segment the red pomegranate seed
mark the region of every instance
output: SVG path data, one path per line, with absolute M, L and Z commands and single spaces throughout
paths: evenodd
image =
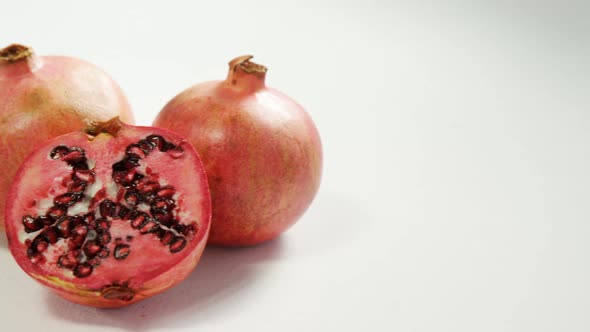
M 119 244 L 115 247 L 114 254 L 114 258 L 118 260 L 121 260 L 126 258 L 130 253 L 130 246 L 125 244 Z
M 80 278 L 84 278 L 89 276 L 92 272 L 94 268 L 90 265 L 86 263 L 81 263 L 74 267 L 73 273 L 76 277 Z
M 170 252 L 175 253 L 180 251 L 185 247 L 187 242 L 185 238 L 181 237 L 175 237 L 170 244 Z
M 157 196 L 164 198 L 171 198 L 175 193 L 174 188 L 172 187 L 166 187 L 157 192 Z

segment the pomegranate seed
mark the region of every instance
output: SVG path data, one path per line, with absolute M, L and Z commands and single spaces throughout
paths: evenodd
M 153 148 L 157 146 L 155 143 L 144 139 L 145 140 L 140 140 L 137 144 L 137 145 L 146 155 L 150 153 L 153 149 Z
M 187 228 L 188 227 L 182 224 L 179 223 L 175 225 L 172 228 L 179 233 L 182 234 L 186 231 Z
M 60 159 L 66 162 L 74 164 L 74 163 L 78 163 L 84 161 L 85 161 L 85 156 L 84 151 L 78 148 L 72 148 L 69 153 L 68 153 Z
M 101 251 L 98 252 L 97 257 L 103 259 L 107 258 L 109 256 L 110 252 L 108 248 L 104 247 L 103 247 Z
M 72 269 L 77 263 L 76 255 L 72 252 L 63 255 L 58 258 L 57 265 L 63 268 L 70 269 Z
M 141 227 L 140 232 L 142 234 L 153 233 L 151 232 L 157 231 L 158 227 L 158 224 L 152 221 L 148 221 Z
M 92 266 L 86 263 L 83 263 L 76 265 L 73 270 L 73 274 L 77 277 L 79 278 L 83 278 L 87 277 L 91 274 L 93 270 Z
M 95 174 L 94 171 L 88 170 L 77 170 L 74 174 L 74 179 L 78 179 L 85 182 L 94 182 L 95 178 Z
M 83 237 L 87 235 L 88 231 L 88 226 L 87 226 L 83 224 L 79 224 L 81 225 L 76 225 L 73 230 L 73 231 L 75 234 Z
M 150 192 L 151 193 L 144 194 L 146 195 L 141 198 L 141 200 L 151 205 L 152 204 L 154 203 L 157 197 L 155 194 Z
M 161 224 L 166 226 L 170 226 L 172 223 L 172 214 L 169 212 L 161 210 L 157 211 L 154 211 L 152 214 L 155 220 L 156 219 Z
M 99 266 L 101 263 L 101 259 L 97 257 L 95 257 L 87 261 L 88 264 L 94 268 L 95 267 Z
M 125 200 L 129 205 L 133 206 L 137 205 L 140 201 L 139 196 L 136 192 L 128 191 L 125 196 Z
M 101 245 L 94 241 L 88 241 L 84 246 L 84 252 L 87 256 L 91 258 L 93 257 L 101 251 L 102 247 Z
M 29 215 L 28 215 L 24 217 L 23 218 L 22 222 L 24 227 L 25 232 L 30 233 L 35 232 L 43 228 L 43 224 L 36 219 Z
M 126 258 L 130 253 L 130 246 L 125 244 L 120 244 L 116 246 L 114 252 L 114 258 L 118 260 L 121 260 Z
M 55 147 L 50 153 L 50 158 L 55 160 L 56 159 L 60 159 L 64 156 L 70 152 L 70 150 L 67 146 L 62 145 Z
M 45 216 L 40 216 L 36 218 L 36 220 L 39 224 L 40 223 L 45 226 L 49 226 L 53 224 L 54 221 L 51 219 Z
M 147 214 L 143 213 L 140 213 L 136 218 L 131 221 L 131 227 L 135 229 L 138 229 L 143 226 L 146 221 L 148 217 Z
M 71 166 L 72 166 L 73 170 L 88 170 L 89 168 L 87 163 L 86 160 L 84 160 L 79 162 L 73 163 L 68 164 Z
M 111 235 L 109 232 L 105 231 L 103 232 L 99 232 L 97 236 L 97 241 L 103 245 L 104 245 L 108 244 L 111 240 Z
M 119 209 L 118 218 L 121 219 L 129 220 L 130 216 L 131 210 L 122 205 L 121 205 Z
M 126 191 L 124 187 L 119 187 L 115 201 L 117 202 L 121 202 L 124 198 L 125 193 Z
M 156 135 L 151 135 L 145 138 L 146 142 L 149 142 L 152 146 L 157 147 L 160 151 L 166 141 L 165 140 L 162 136 Z
M 165 152 L 175 149 L 176 147 L 175 145 L 169 142 L 165 142 L 163 146 L 160 149 L 160 151 Z
M 76 203 L 79 199 L 79 195 L 72 193 L 65 193 L 54 198 L 54 204 L 63 207 L 68 207 Z
M 80 235 L 76 234 L 70 238 L 68 242 L 68 246 L 69 250 L 76 250 L 81 248 L 83 243 L 84 243 L 85 237 L 85 235 Z
M 162 236 L 160 241 L 165 245 L 166 245 L 170 244 L 175 237 L 174 233 L 170 231 L 168 231 Z
M 61 237 L 66 238 L 70 237 L 72 230 L 73 226 L 73 222 L 71 218 L 66 218 L 58 222 L 56 226 L 58 230 Z
M 139 158 L 145 158 L 147 155 L 147 153 L 140 148 L 138 144 L 132 144 L 127 147 L 126 152 L 127 155 L 134 155 L 138 157 Z
M 167 199 L 158 199 L 153 203 L 152 208 L 153 212 L 161 211 L 163 212 L 167 212 L 174 209 L 175 205 L 173 200 Z
M 133 155 L 128 155 L 126 159 L 124 159 L 124 161 L 126 169 L 131 169 L 136 167 L 139 166 L 139 156 Z
M 48 217 L 55 221 L 62 217 L 66 212 L 66 208 L 53 206 L 53 207 L 50 208 L 47 213 L 47 217 Z
M 113 171 L 112 176 L 114 180 L 116 183 L 125 184 L 125 178 L 127 175 L 127 171 Z
M 83 193 L 86 189 L 87 187 L 87 183 L 86 181 L 76 180 L 75 181 L 70 183 L 68 186 L 68 191 L 72 193 L 79 194 Z
M 97 204 L 103 200 L 106 196 L 106 189 L 104 188 L 102 188 L 96 192 L 94 196 L 90 199 L 89 206 L 91 208 L 95 208 Z M 91 215 L 94 217 L 94 214 Z M 91 213 L 87 214 L 90 215 Z
M 49 243 L 54 244 L 58 241 L 60 237 L 58 229 L 55 227 L 51 227 L 47 228 L 40 234 L 45 237 Z
M 170 251 L 171 253 L 175 253 L 180 251 L 185 247 L 187 242 L 185 238 L 181 237 L 175 237 L 170 244 Z
M 76 218 L 81 219 L 76 223 L 79 224 L 83 222 L 88 223 L 88 224 L 92 222 L 96 219 L 94 211 L 91 211 L 83 216 L 83 218 L 79 217 Z
M 160 189 L 160 187 L 159 183 L 151 181 L 146 181 L 148 182 L 144 182 L 138 183 L 138 185 L 136 187 L 139 192 L 146 194 L 146 193 L 150 193 L 156 191 Z
M 34 246 L 35 251 L 40 253 L 45 251 L 48 248 L 49 244 L 45 241 L 37 241 L 35 244 L 35 248 Z
M 174 188 L 172 187 L 164 187 L 164 188 L 157 192 L 157 196 L 164 198 L 171 198 L 175 193 Z
M 99 210 L 101 215 L 106 218 L 107 217 L 111 217 L 115 214 L 116 204 L 114 203 L 110 200 L 105 200 L 100 203 Z
M 126 161 L 126 159 L 124 159 L 120 161 L 114 164 L 113 164 L 112 168 L 115 173 L 115 171 L 118 172 L 128 171 L 133 167 L 129 167 L 129 165 Z
M 94 223 L 95 230 L 98 232 L 103 232 L 109 230 L 111 226 L 110 222 L 106 219 L 102 218 L 101 219 L 97 219 Z

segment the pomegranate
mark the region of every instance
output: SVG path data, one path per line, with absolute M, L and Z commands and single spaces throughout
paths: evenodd
M 166 105 L 154 121 L 153 125 L 170 129 L 186 137 L 200 153 L 204 163 L 211 191 L 213 212 L 212 225 L 209 243 L 230 246 L 254 245 L 276 237 L 297 221 L 311 203 L 319 187 L 322 168 L 322 154 L 320 138 L 314 124 L 309 116 L 299 104 L 284 94 L 265 85 L 266 67 L 249 61 L 253 56 L 242 56 L 231 61 L 226 81 L 214 81 L 196 85 L 179 94 Z
M 47 56 L 39 57 L 34 54 L 31 48 L 15 44 L 0 50 L 0 160 L 0 211 L 4 211 L 5 199 L 11 182 L 21 162 L 37 146 L 48 139 L 77 130 L 93 121 L 105 121 L 119 115 L 124 122 L 133 123 L 133 117 L 128 103 L 121 90 L 114 81 L 101 70 L 86 62 L 76 59 L 58 56 Z M 0 231 L 3 227 L 3 216 L 0 216 Z
M 127 305 L 161 292 L 183 280 L 195 267 L 205 246 L 210 227 L 211 209 L 210 196 L 203 166 L 198 155 L 191 145 L 176 134 L 164 129 L 125 125 L 116 118 L 107 122 L 95 124 L 84 131 L 74 132 L 49 140 L 28 156 L 18 171 L 9 193 L 6 209 L 6 232 L 11 253 L 26 273 L 64 298 L 82 304 L 99 307 L 117 307 Z

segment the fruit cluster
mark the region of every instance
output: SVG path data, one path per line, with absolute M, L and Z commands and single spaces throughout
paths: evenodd
M 0 50 L 0 191 L 0 229 L 4 228 L 12 255 L 26 273 L 61 296 L 77 303 L 99 307 L 125 306 L 161 292 L 184 280 L 196 266 L 206 245 L 250 246 L 275 238 L 296 222 L 309 206 L 319 188 L 322 166 L 321 142 L 315 125 L 303 108 L 289 97 L 265 85 L 266 67 L 251 62 L 251 56 L 238 57 L 230 62 L 229 74 L 225 80 L 197 84 L 178 94 L 160 112 L 151 127 L 135 126 L 129 103 L 118 85 L 100 69 L 84 61 L 63 56 L 38 56 L 28 47 L 14 44 Z

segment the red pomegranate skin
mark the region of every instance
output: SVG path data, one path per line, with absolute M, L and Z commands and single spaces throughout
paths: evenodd
M 94 121 L 106 121 L 118 115 L 123 122 L 132 124 L 134 120 L 130 106 L 122 90 L 104 71 L 85 61 L 63 56 L 36 56 L 31 49 L 20 45 L 12 45 L 0 51 L 0 161 L 0 211 L 4 211 L 6 196 L 11 182 L 20 164 L 33 149 L 48 139 L 77 130 Z M 4 226 L 3 213 L 0 213 L 0 231 Z
M 230 61 L 230 71 L 227 80 L 202 83 L 185 90 L 169 102 L 159 114 L 153 125 L 171 129 L 186 137 L 191 142 L 202 157 L 211 190 L 213 211 L 212 225 L 209 244 L 229 246 L 244 246 L 253 245 L 275 238 L 295 223 L 308 208 L 319 188 L 322 169 L 322 152 L 319 134 L 311 118 L 297 102 L 277 90 L 267 87 L 264 83 L 266 68 L 248 61 L 252 57 L 246 56 Z

